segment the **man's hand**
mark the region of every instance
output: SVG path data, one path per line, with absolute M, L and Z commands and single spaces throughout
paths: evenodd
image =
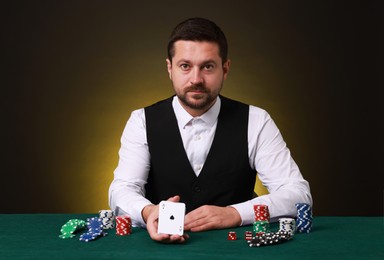
M 185 242 L 188 237 L 187 233 L 182 235 L 183 236 L 177 235 L 159 234 L 157 233 L 158 229 L 159 205 L 149 205 L 143 208 L 142 214 L 143 218 L 146 223 L 147 227 L 147 230 L 151 238 L 156 241 L 164 243 L 181 243 Z M 170 198 L 169 197 L 168 201 L 177 202 L 181 201 L 179 196 L 175 196 Z
M 242 220 L 238 212 L 235 208 L 231 207 L 224 207 L 204 205 L 188 213 L 185 218 L 185 225 L 183 229 L 193 231 L 201 231 L 213 229 L 219 229 L 226 228 L 235 227 L 240 225 Z

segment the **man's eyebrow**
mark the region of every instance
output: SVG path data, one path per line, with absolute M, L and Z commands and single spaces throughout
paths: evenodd
M 216 64 L 216 61 L 212 59 L 208 59 L 210 60 L 205 61 L 202 63 L 203 65 L 211 63 Z
M 177 64 L 186 63 L 192 63 L 188 60 L 186 59 L 182 59 L 178 61 L 177 60 Z
M 212 59 L 209 59 L 204 61 L 199 65 L 205 65 L 211 63 L 216 64 L 216 61 Z M 182 60 L 177 61 L 177 64 L 187 63 L 189 64 L 193 63 L 189 60 L 185 59 L 180 59 Z

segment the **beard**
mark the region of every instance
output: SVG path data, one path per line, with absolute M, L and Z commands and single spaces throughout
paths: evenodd
M 205 110 L 207 111 L 212 105 L 216 99 L 221 89 L 221 86 L 217 92 L 212 93 L 209 89 L 205 88 L 203 84 L 199 84 L 195 85 L 192 85 L 184 89 L 183 92 L 176 92 L 176 94 L 180 101 L 186 106 L 192 109 L 197 110 Z M 193 92 L 200 92 L 198 93 L 191 93 Z

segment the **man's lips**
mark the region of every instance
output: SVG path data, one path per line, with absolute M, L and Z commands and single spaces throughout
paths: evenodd
M 193 93 L 202 94 L 200 93 L 205 93 L 209 92 L 204 88 L 200 87 L 188 87 L 190 88 L 186 89 L 186 92 Z
M 206 93 L 206 91 L 202 90 L 192 90 L 187 92 L 194 93 Z

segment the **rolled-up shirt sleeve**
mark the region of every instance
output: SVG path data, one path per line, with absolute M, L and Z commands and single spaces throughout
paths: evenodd
M 242 225 L 253 224 L 255 216 L 253 209 L 253 204 L 263 204 L 268 206 L 270 213 L 271 221 L 276 221 L 279 217 L 288 216 L 296 217 L 296 203 L 307 203 L 312 205 L 312 199 L 309 184 L 303 177 L 298 166 L 293 159 L 289 150 L 279 130 L 267 112 L 254 106 L 250 106 L 248 134 L 249 151 L 249 155 L 251 167 L 256 170 L 262 183 L 268 189 L 269 194 L 258 197 L 248 201 L 233 205 L 232 206 L 237 209 L 242 218 Z
M 132 112 L 132 113 L 124 129 L 121 139 L 121 146 L 119 152 L 119 160 L 118 165 L 114 172 L 114 178 L 109 189 L 109 207 L 118 215 L 123 215 L 127 214 L 131 217 L 133 226 L 145 226 L 141 213 L 142 209 L 147 205 L 151 204 L 151 202 L 145 198 L 145 183 L 146 185 L 150 166 L 150 155 L 148 149 L 146 134 L 145 118 L 144 109 L 140 109 Z

